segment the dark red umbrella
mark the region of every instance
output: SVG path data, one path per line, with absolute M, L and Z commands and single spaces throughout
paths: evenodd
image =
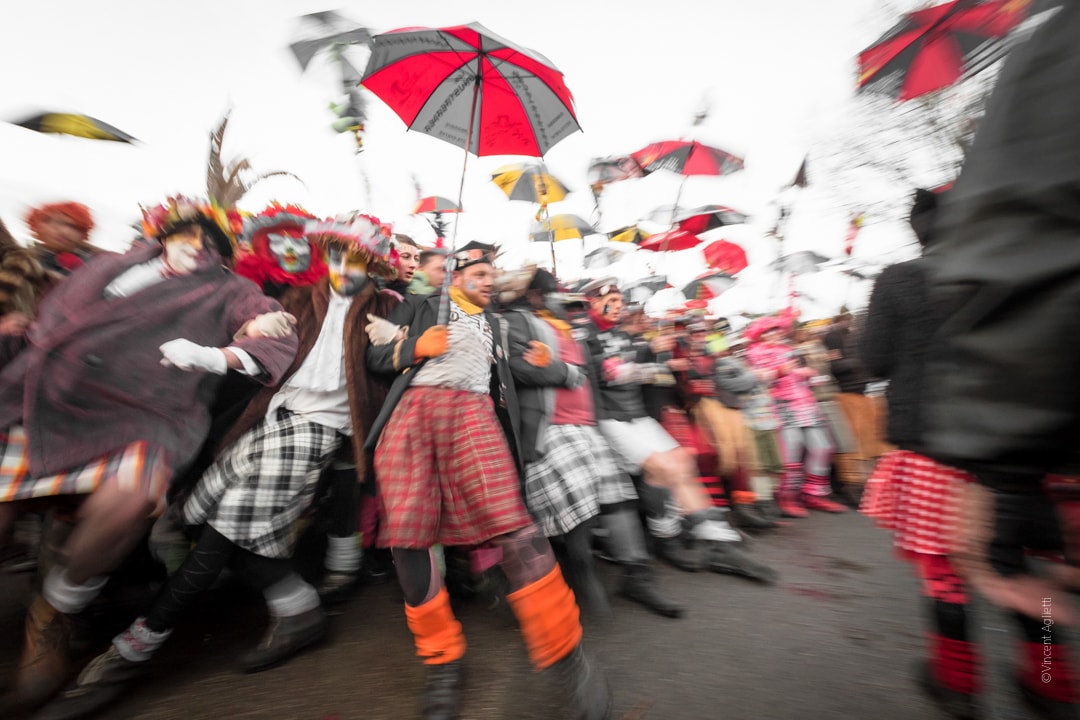
M 372 52 L 361 83 L 385 101 L 411 129 L 442 139 L 477 155 L 514 155 L 541 156 L 558 142 L 579 129 L 571 95 L 560 72 L 543 55 L 502 38 L 478 23 L 446 28 L 404 28 L 374 36 Z
M 1004 39 L 1025 17 L 1031 0 L 953 0 L 943 4 L 916 11 L 903 16 L 900 22 L 858 56 L 858 89 L 883 93 L 900 100 L 907 100 L 951 85 L 967 74 L 976 72 L 1002 57 L 1006 49 Z
M 745 163 L 742 159 L 724 150 L 693 141 L 676 140 L 653 143 L 631 155 L 646 174 L 662 169 L 685 176 L 717 176 L 726 175 L 742 169 Z
M 718 240 L 710 244 L 702 250 L 709 268 L 732 275 L 736 274 L 748 266 L 748 260 L 745 250 L 735 243 L 724 240 Z
M 726 226 L 745 223 L 748 215 L 722 205 L 707 205 L 689 211 L 676 219 L 677 228 L 698 234 Z
M 640 249 L 655 252 L 684 250 L 700 245 L 703 239 L 690 232 L 676 228 L 663 232 L 653 234 L 639 244 Z

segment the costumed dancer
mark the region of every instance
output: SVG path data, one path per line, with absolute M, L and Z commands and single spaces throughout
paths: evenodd
M 89 243 L 89 235 L 95 224 L 91 212 L 87 206 L 76 202 L 46 204 L 32 209 L 27 213 L 26 222 L 35 238 L 33 248 L 43 266 L 49 271 L 65 277 L 82 266 L 95 255 L 101 251 Z
M 708 492 L 698 478 L 694 457 L 678 444 L 646 410 L 642 388 L 667 367 L 656 363 L 656 354 L 672 350 L 675 345 L 674 335 L 658 336 L 649 343 L 637 343 L 620 325 L 624 298 L 613 279 L 601 279 L 587 285 L 581 290 L 590 300 L 588 339 L 590 371 L 599 380 L 600 398 L 597 414 L 600 430 L 625 472 L 644 475 L 638 488 L 648 527 L 658 556 L 680 569 L 692 571 L 705 567 L 715 572 L 736 574 L 764 582 L 773 582 L 776 572 L 751 558 L 742 546 L 742 536 L 727 523 L 724 509 L 714 507 Z M 694 546 L 699 543 L 704 550 L 704 562 Z
M 520 407 L 519 434 L 526 471 L 524 496 L 527 506 L 546 536 L 564 538 L 575 584 L 590 610 L 609 613 L 606 597 L 593 568 L 590 520 L 598 516 L 608 534 L 610 551 L 624 571 L 620 594 L 666 617 L 681 617 L 684 608 L 662 596 L 653 578 L 632 479 L 619 466 L 597 426 L 595 411 L 600 389 L 588 373 L 587 347 L 572 335 L 555 277 L 545 270 L 536 268 L 520 298 L 513 300 L 500 292 L 502 302 L 510 302 L 504 315 L 509 325 L 510 363 Z
M 165 204 L 144 212 L 144 235 L 161 242 L 141 245 L 125 254 L 102 253 L 48 294 L 26 336 L 26 349 L 13 357 L 4 357 L 0 382 L 0 442 L 4 458 L 0 472 L 0 503 L 19 503 L 44 497 L 81 503 L 74 526 L 60 554 L 63 560 L 46 571 L 40 594 L 34 598 L 27 618 L 25 648 L 4 708 L 29 708 L 47 701 L 68 679 L 68 641 L 72 617 L 86 608 L 162 508 L 170 478 L 193 460 L 210 426 L 210 407 L 222 377 L 231 367 L 265 383 L 276 383 L 295 356 L 297 339 L 293 334 L 278 338 L 245 336 L 246 325 L 279 312 L 282 306 L 221 265 L 232 257 L 234 233 L 240 220 L 208 202 L 173 196 Z
M 927 659 L 919 664 L 916 677 L 924 690 L 955 718 L 978 717 L 977 697 L 982 687 L 979 650 L 971 628 L 970 603 L 971 588 L 950 556 L 955 551 L 955 537 L 967 511 L 962 498 L 967 485 L 976 481 L 976 476 L 921 455 L 926 400 L 921 393 L 932 340 L 940 321 L 928 291 L 931 260 L 928 256 L 886 267 L 874 284 L 860 349 L 866 367 L 874 376 L 889 380 L 887 439 L 899 448 L 883 456 L 868 481 L 860 510 L 893 533 L 894 545 L 901 557 L 911 562 L 922 583 L 928 617 Z M 1064 647 L 1053 646 L 1054 673 L 1039 677 L 1043 659 L 1044 621 L 1013 612 L 1022 634 L 1018 681 L 1025 694 L 1051 717 L 1075 717 L 1075 708 L 1068 707 L 1078 699 L 1075 671 Z M 924 250 L 934 245 L 932 226 L 939 200 L 933 191 L 918 189 L 909 219 Z M 1056 533 L 1056 522 L 1048 517 L 1043 533 Z
M 235 562 L 265 596 L 271 621 L 261 641 L 241 662 L 249 672 L 261 671 L 280 663 L 324 636 L 326 620 L 316 590 L 293 571 L 290 558 L 296 539 L 296 520 L 311 504 L 322 472 L 341 445 L 351 440 L 357 458 L 363 458 L 362 445 L 388 387 L 367 373 L 362 362 L 370 341 L 365 330 L 367 313 L 385 317 L 397 301 L 377 289 L 368 274 L 389 271 L 389 239 L 376 219 L 359 214 L 346 222 L 308 221 L 305 233 L 323 247 L 329 275 L 315 284 L 289 289 L 281 298 L 283 309 L 295 318 L 300 349 L 281 381 L 257 394 L 222 443 L 224 449 L 186 501 L 182 513 L 185 523 L 206 526 L 179 570 L 168 580 L 148 613 L 115 638 L 111 647 L 87 666 L 77 681 L 46 708 L 52 718 L 79 718 L 116 698 L 148 666 L 147 662 L 170 635 L 183 609 L 200 593 L 210 588 L 230 562 Z M 357 474 L 366 472 L 367 464 L 357 463 Z
M 370 439 L 378 438 L 375 459 L 382 522 L 378 543 L 392 549 L 397 575 L 405 596 L 405 613 L 418 653 L 427 667 L 422 716 L 427 720 L 458 718 L 463 681 L 464 635 L 452 609 L 432 548 L 435 544 L 473 546 L 490 541 L 502 551 L 500 565 L 509 582 L 508 602 L 519 622 L 532 664 L 539 669 L 555 669 L 567 687 L 575 720 L 597 720 L 610 716 L 610 695 L 605 678 L 581 647 L 582 630 L 574 595 L 565 582 L 548 541 L 530 517 L 521 496 L 515 421 L 518 408 L 508 361 L 508 341 L 504 321 L 485 311 L 491 300 L 494 247 L 471 242 L 454 253 L 454 270 L 448 298 L 449 325 L 437 325 L 441 295 L 427 297 L 414 305 L 403 303 L 390 320 L 409 329 L 406 339 L 369 349 L 368 364 L 372 370 L 399 374 Z
M 807 508 L 832 513 L 845 512 L 847 508 L 831 499 L 830 469 L 833 446 L 829 431 L 809 381 L 817 372 L 801 363 L 796 352 L 787 340 L 792 330 L 793 321 L 790 316 L 769 316 L 753 322 L 743 333 L 750 343 L 746 356 L 749 363 L 766 377 L 781 424 L 780 440 L 784 471 L 777 494 L 777 503 L 782 515 L 794 518 L 807 517 Z

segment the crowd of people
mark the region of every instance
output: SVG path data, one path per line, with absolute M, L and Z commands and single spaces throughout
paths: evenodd
M 582 646 L 581 612 L 604 618 L 612 612 L 594 564 L 598 554 L 621 567 L 619 594 L 664 617 L 681 618 L 687 610 L 653 572 L 653 557 L 686 572 L 707 570 L 770 585 L 778 575 L 752 553 L 745 537 L 817 511 L 837 514 L 853 506 L 878 450 L 879 413 L 855 354 L 851 318 L 806 325 L 789 312 L 759 319 L 740 334 L 693 304 L 658 321 L 625 304 L 616 280 L 599 278 L 568 288 L 544 268 L 495 269 L 496 247 L 472 241 L 453 251 L 424 247 L 358 211 L 327 220 L 278 202 L 246 218 L 207 199 L 175 196 L 144 212 L 142 231 L 125 253 L 99 252 L 89 241 L 93 215 L 78 202 L 41 206 L 26 218 L 37 242 L 26 249 L 6 235 L 0 260 L 2 307 L 0 538 L 11 549 L 16 528 L 37 527 L 36 542 L 5 554 L 7 564 L 37 569 L 21 661 L 3 697 L 4 710 L 48 718 L 87 717 L 112 703 L 146 668 L 195 600 L 229 571 L 262 592 L 270 621 L 263 638 L 242 660 L 249 672 L 273 667 L 324 637 L 327 606 L 339 604 L 359 585 L 396 576 L 404 595 L 406 620 L 426 669 L 422 717 L 458 717 L 466 643 L 450 597 L 486 587 L 514 612 L 534 666 L 553 670 L 564 683 L 572 718 L 608 718 L 612 699 L 603 672 Z M 160 563 L 153 597 L 103 652 L 72 678 L 70 644 L 76 618 L 100 596 L 113 572 L 141 551 Z M 326 553 L 317 583 L 307 582 L 294 557 L 300 536 L 316 527 Z

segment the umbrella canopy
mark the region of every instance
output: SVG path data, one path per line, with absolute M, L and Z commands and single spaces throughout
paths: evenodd
M 723 239 L 710 244 L 702 250 L 709 268 L 732 275 L 739 273 L 749 265 L 745 249 L 734 243 Z
M 404 28 L 375 36 L 371 53 L 362 84 L 386 102 L 411 129 L 431 135 L 480 156 L 510 154 L 540 157 L 558 142 L 579 129 L 572 98 L 561 73 L 545 56 L 506 40 L 477 23 L 446 28 Z
M 512 200 L 519 200 L 537 203 L 544 205 L 563 200 L 570 191 L 562 182 L 548 172 L 542 163 L 516 163 L 500 167 L 492 173 L 492 181 Z
M 642 230 L 636 225 L 630 225 L 612 231 L 607 234 L 610 241 L 615 242 L 622 242 L 639 244 L 649 238 L 652 234 Z
M 746 214 L 725 206 L 715 205 L 707 205 L 691 210 L 676 218 L 676 227 L 697 234 L 703 233 L 711 230 L 731 225 L 745 223 L 748 218 Z
M 623 250 L 616 247 L 606 246 L 591 251 L 584 256 L 583 261 L 583 267 L 587 270 L 594 270 L 606 267 L 618 261 L 626 254 L 626 250 Z
M 540 221 L 533 223 L 530 229 L 530 239 L 534 241 L 555 241 L 584 238 L 584 236 L 597 233 L 596 229 L 586 220 L 574 214 L 557 214 Z
M 42 133 L 64 134 L 82 138 L 129 143 L 137 142 L 136 138 L 102 121 L 87 115 L 75 113 L 46 112 L 12 123 L 19 126 Z
M 676 140 L 653 143 L 631 154 L 646 174 L 662 169 L 685 176 L 717 176 L 726 175 L 742 169 L 745 163 L 742 159 L 724 150 L 695 141 Z
M 652 275 L 629 282 L 620 288 L 626 301 L 641 304 L 645 303 L 660 290 L 671 287 L 666 275 Z
M 1005 36 L 1025 18 L 1031 0 L 953 0 L 943 4 L 916 11 L 903 16 L 900 22 L 858 56 L 858 90 L 882 93 L 903 101 L 952 85 L 963 77 L 989 66 L 1006 52 Z
M 712 300 L 731 288 L 735 285 L 736 279 L 725 273 L 712 271 L 703 274 L 686 284 L 681 290 L 682 295 L 689 299 Z
M 830 259 L 812 251 L 799 251 L 781 257 L 777 260 L 772 262 L 770 266 L 773 270 L 803 274 L 818 272 L 823 264 Z
M 411 214 L 431 213 L 452 213 L 461 212 L 462 208 L 454 201 L 441 196 L 428 196 L 419 199 L 412 209 Z
M 685 250 L 701 244 L 701 238 L 692 233 L 677 228 L 652 235 L 639 244 L 640 249 L 657 252 Z

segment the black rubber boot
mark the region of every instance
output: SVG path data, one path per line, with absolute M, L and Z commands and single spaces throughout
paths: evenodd
M 422 720 L 457 720 L 459 716 L 462 691 L 464 684 L 464 670 L 463 661 L 457 660 L 449 663 L 434 665 L 427 665 L 427 674 L 423 694 Z
M 599 667 L 587 656 L 579 643 L 571 653 L 553 665 L 552 669 L 556 671 L 567 693 L 571 713 L 570 720 L 607 720 L 611 717 L 612 707 L 610 690 L 606 679 Z
M 682 617 L 685 611 L 684 607 L 663 597 L 659 593 L 652 570 L 649 566 L 643 563 L 629 563 L 624 566 L 624 574 L 619 594 L 640 604 L 663 617 L 676 618 Z

